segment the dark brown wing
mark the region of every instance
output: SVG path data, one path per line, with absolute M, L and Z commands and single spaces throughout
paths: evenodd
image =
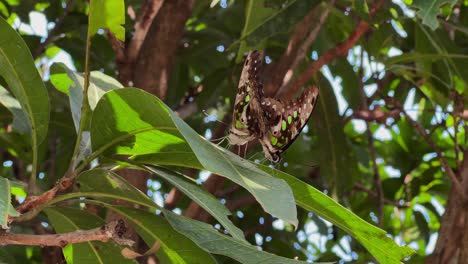
M 312 87 L 314 88 L 304 90 L 304 92 L 297 99 L 287 102 L 282 102 L 273 98 L 264 98 L 261 103 L 264 115 L 267 121 L 267 131 L 262 136 L 261 142 L 264 150 L 269 152 L 270 156 L 281 153 L 289 147 L 293 143 L 304 127 L 306 125 L 317 102 L 319 91 L 318 87 Z
M 259 135 L 258 120 L 257 116 L 259 112 L 259 103 L 263 96 L 263 87 L 260 80 L 260 73 L 262 65 L 262 59 L 261 54 L 257 51 L 252 51 L 247 55 L 241 75 L 234 105 L 231 129 L 230 134 L 231 141 L 234 144 L 244 144 Z

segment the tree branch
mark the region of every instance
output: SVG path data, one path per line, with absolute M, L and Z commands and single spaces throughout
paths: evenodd
M 293 76 L 294 71 L 296 70 L 300 63 L 305 57 L 310 47 L 315 40 L 329 14 L 330 11 L 335 1 L 333 0 L 329 4 L 321 14 L 317 24 L 304 40 L 304 37 L 314 21 L 316 20 L 311 20 L 317 16 L 318 8 L 314 8 L 301 22 L 297 27 L 288 45 L 288 47 L 278 63 L 269 86 L 267 86 L 266 92 L 269 93 L 268 89 L 272 90 L 270 94 L 281 94 L 288 88 Z
M 133 241 L 121 238 L 126 231 L 125 223 L 121 220 L 111 222 L 101 227 L 89 230 L 79 230 L 67 233 L 59 234 L 37 235 L 22 234 L 4 233 L 0 233 L 0 246 L 13 244 L 16 245 L 47 246 L 54 246 L 63 247 L 71 243 L 79 243 L 93 241 L 99 241 L 106 242 L 112 239 L 117 243 L 123 245 L 129 245 L 133 244 Z
M 162 99 L 166 98 L 171 70 L 180 41 L 184 31 L 186 22 L 191 15 L 195 0 L 173 0 L 171 1 L 164 1 L 159 11 L 153 20 L 148 30 L 139 52 L 138 57 L 132 70 L 133 76 L 132 80 L 135 86 L 146 90 Z
M 292 98 L 301 87 L 305 85 L 316 72 L 324 65 L 328 64 L 336 58 L 341 57 L 347 55 L 349 49 L 351 49 L 364 34 L 370 29 L 370 25 L 365 21 L 362 20 L 345 41 L 331 49 L 326 52 L 315 61 L 309 65 L 303 73 L 302 72 L 289 89 L 285 90 L 280 94 L 278 94 L 278 97 L 288 100 Z M 381 8 L 385 1 L 381 0 L 378 0 L 374 6 L 369 13 L 369 17 L 372 18 L 380 8 Z
M 25 202 L 17 207 L 15 210 L 22 214 L 18 217 L 13 218 L 9 216 L 8 223 L 15 221 L 25 221 L 30 219 L 37 215 L 40 212 L 37 210 L 33 210 L 55 198 L 58 192 L 68 189 L 74 182 L 74 178 L 69 178 L 63 177 L 58 184 L 51 189 L 38 196 L 28 196 Z
M 321 5 L 318 5 L 310 11 L 296 26 L 294 31 L 291 36 L 285 51 L 279 59 L 270 69 L 273 74 L 268 74 L 270 78 L 264 86 L 265 93 L 268 95 L 276 94 L 279 89 L 282 85 L 287 74 L 291 68 L 294 60 L 298 55 L 300 47 L 312 26 L 316 21 L 316 17 Z M 318 31 L 321 27 L 321 25 L 317 25 L 312 31 Z
M 119 80 L 126 86 L 133 86 L 133 79 L 135 62 L 138 58 L 143 43 L 148 33 L 148 31 L 154 19 L 158 13 L 164 1 L 162 0 L 145 0 L 141 8 L 141 12 L 134 26 L 134 34 L 127 47 L 125 48 L 123 44 L 111 34 L 108 34 L 109 40 L 116 54 L 116 61 L 119 71 Z

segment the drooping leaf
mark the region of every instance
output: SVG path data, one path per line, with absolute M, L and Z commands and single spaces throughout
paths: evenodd
M 223 226 L 231 233 L 233 237 L 241 241 L 245 241 L 243 231 L 236 227 L 228 218 L 229 215 L 231 215 L 230 211 L 218 200 L 212 195 L 201 188 L 195 184 L 182 179 L 184 176 L 171 171 L 160 168 L 154 167 L 148 167 L 148 170 L 160 176 L 171 183 L 178 189 L 189 197 L 214 217 Z
M 125 39 L 125 29 L 123 26 L 125 23 L 125 4 L 123 0 L 90 0 L 89 17 L 89 32 L 91 37 L 97 33 L 99 29 L 109 29 L 119 40 L 124 41 Z
M 80 191 L 86 193 L 94 193 L 99 197 L 99 193 L 112 200 L 117 199 L 123 200 L 150 207 L 156 207 L 157 205 L 146 195 L 134 187 L 114 172 L 102 169 L 95 169 L 84 172 L 80 174 L 77 181 Z
M 63 248 L 63 253 L 67 263 L 79 264 L 92 263 L 137 263 L 134 261 L 123 257 L 121 253 L 121 247 L 111 241 L 107 242 L 95 241 L 89 241 L 89 242 L 73 244 L 69 244 Z M 45 211 L 52 225 L 57 233 L 63 233 L 81 230 L 87 230 L 99 227 L 105 224 L 104 220 L 97 216 L 89 213 L 83 210 L 67 207 L 54 207 L 45 209 Z
M 297 222 L 297 213 L 294 204 L 292 194 L 287 184 L 280 180 L 275 179 L 248 163 L 239 157 L 205 140 L 192 129 L 157 98 L 139 89 L 126 88 L 112 91 L 105 94 L 98 104 L 93 114 L 91 133 L 93 146 L 96 155 L 100 153 L 130 155 L 142 155 L 146 154 L 165 155 L 165 160 L 170 159 L 173 153 L 178 154 L 182 153 L 196 158 L 205 169 L 222 176 L 226 177 L 247 189 L 257 200 L 267 212 L 296 226 Z M 158 164 L 158 160 L 154 161 Z M 180 163 L 186 162 L 176 161 Z
M 0 75 L 6 82 L 8 88 L 18 101 L 21 106 L 22 111 L 26 114 L 31 135 L 32 143 L 33 155 L 37 157 L 38 147 L 40 143 L 44 140 L 47 134 L 49 119 L 49 100 L 46 88 L 36 68 L 30 52 L 25 43 L 15 30 L 2 18 L 0 18 L 0 55 Z
M 166 210 L 163 211 L 166 217 L 174 229 L 188 237 L 203 249 L 213 254 L 224 255 L 236 260 L 241 263 L 247 264 L 268 263 L 274 264 L 277 263 L 286 264 L 290 263 L 292 264 L 307 263 L 306 261 L 302 261 L 284 258 L 264 251 L 260 251 L 254 246 L 243 243 L 231 237 L 222 234 L 212 226 L 203 222 L 198 221 L 181 216 Z
M 215 263 L 212 256 L 200 248 L 188 238 L 174 230 L 172 226 L 168 223 L 166 219 L 153 213 L 128 207 L 120 206 L 114 206 L 100 203 L 103 205 L 125 217 L 133 223 L 133 226 L 138 234 L 139 234 L 150 248 L 157 242 L 161 243 L 161 247 L 156 254 L 163 263 L 175 263 L 186 264 L 198 263 L 202 264 L 207 263 Z
M 411 248 L 404 246 L 399 246 L 390 238 L 386 236 L 386 232 L 368 223 L 326 195 L 311 186 L 292 176 L 280 171 L 268 167 L 262 166 L 261 168 L 273 175 L 286 181 L 293 191 L 296 203 L 301 207 L 317 214 L 339 227 L 359 241 L 380 263 L 384 264 L 399 263 L 405 258 L 415 253 Z
M 316 111 L 312 114 L 311 121 L 314 125 L 314 130 L 318 136 L 317 145 L 321 152 L 319 163 L 321 170 L 321 174 L 332 189 L 332 195 L 340 194 L 345 192 L 352 187 L 352 181 L 359 173 L 356 160 L 351 147 L 345 136 L 343 123 L 338 111 L 338 106 L 334 92 L 328 81 L 322 78 L 320 84 L 320 93 L 317 104 Z

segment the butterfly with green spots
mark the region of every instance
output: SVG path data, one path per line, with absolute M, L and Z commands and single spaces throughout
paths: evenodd
M 266 158 L 275 163 L 281 161 L 281 153 L 291 145 L 305 126 L 315 106 L 319 92 L 317 87 L 305 90 L 297 99 L 287 102 L 283 102 L 274 98 L 265 97 L 263 93 L 263 86 L 260 80 L 260 70 L 262 63 L 262 57 L 258 51 L 251 51 L 247 57 L 242 72 L 235 101 L 231 128 L 229 132 L 229 140 L 231 144 L 238 145 L 243 145 L 252 140 L 258 139 L 262 146 Z

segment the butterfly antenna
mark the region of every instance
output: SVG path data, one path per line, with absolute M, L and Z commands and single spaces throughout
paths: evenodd
M 208 141 L 213 142 L 217 141 L 219 142 L 215 144 L 218 145 L 225 141 L 226 140 L 228 136 L 222 136 L 224 137 L 220 137 L 215 139 L 211 139 Z
M 216 121 L 227 126 L 228 128 L 229 126 L 229 125 L 221 120 L 217 119 L 215 119 Z M 202 110 L 202 113 L 208 117 L 210 117 L 210 113 L 209 115 L 206 110 Z

